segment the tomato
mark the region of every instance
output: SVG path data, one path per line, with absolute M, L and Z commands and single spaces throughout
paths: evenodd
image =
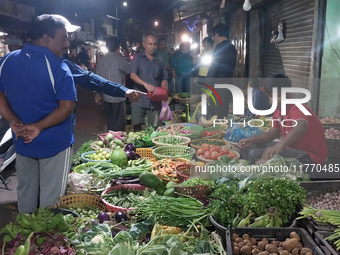
M 201 149 L 205 150 L 209 150 L 210 149 L 209 145 L 205 143 L 206 144 L 202 144 L 201 147 Z
M 222 149 L 222 153 L 223 151 L 224 155 L 228 155 L 230 153 L 226 146 L 223 146 Z
M 202 154 L 203 156 L 205 151 L 202 149 L 198 149 L 197 151 L 197 155 L 201 156 Z
M 231 152 L 228 156 L 233 159 L 237 158 L 237 155 L 233 152 Z
M 217 151 L 221 151 L 221 147 L 219 146 L 215 146 L 215 150 Z
M 218 152 L 215 151 L 211 153 L 211 159 L 213 160 L 217 160 L 219 156 Z
M 209 151 L 205 151 L 204 154 L 204 156 L 202 156 L 206 159 L 210 159 L 211 157 L 211 153 Z
M 212 144 L 208 146 L 210 147 L 209 148 L 211 149 L 215 147 L 216 146 Z

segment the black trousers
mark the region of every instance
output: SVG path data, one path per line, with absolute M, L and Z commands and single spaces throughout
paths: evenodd
M 122 101 L 124 102 L 114 103 L 110 103 L 104 102 L 106 118 L 107 122 L 108 130 L 115 131 L 125 131 L 126 125 L 126 101 Z

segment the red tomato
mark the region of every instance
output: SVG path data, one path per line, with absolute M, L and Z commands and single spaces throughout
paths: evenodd
M 215 151 L 211 153 L 211 159 L 213 160 L 217 160 L 219 156 L 218 152 Z
M 202 144 L 201 147 L 203 150 L 209 150 L 210 148 L 208 144 Z
M 204 154 L 204 156 L 202 156 L 206 159 L 210 159 L 211 157 L 211 153 L 209 151 L 205 151 Z
M 228 156 L 233 159 L 237 158 L 237 155 L 233 152 L 231 152 Z
M 226 146 L 223 146 L 222 149 L 222 153 L 223 151 L 224 155 L 228 155 L 230 153 Z
M 212 144 L 208 146 L 210 147 L 209 148 L 211 149 L 215 147 L 216 146 Z
M 202 154 L 203 156 L 205 151 L 202 149 L 198 149 L 197 151 L 197 155 L 201 156 Z

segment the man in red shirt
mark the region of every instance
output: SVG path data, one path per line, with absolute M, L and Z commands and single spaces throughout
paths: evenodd
M 273 121 L 272 126 L 269 131 L 257 137 L 241 140 L 238 145 L 242 148 L 241 153 L 244 158 L 250 160 L 253 164 L 259 159 L 267 160 L 271 159 L 274 155 L 278 154 L 283 157 L 288 158 L 297 158 L 301 163 L 308 164 L 308 163 L 323 164 L 327 157 L 328 153 L 327 145 L 322 124 L 317 116 L 306 105 L 305 108 L 313 115 L 304 115 L 299 108 L 294 105 L 287 105 L 286 114 L 288 115 L 282 116 L 281 113 L 281 88 L 292 86 L 291 80 L 283 75 L 279 74 L 272 77 L 266 86 L 266 91 L 272 103 L 272 88 L 277 87 L 278 89 L 278 104 L 277 109 L 273 115 L 273 120 L 280 120 L 278 121 Z M 283 138 L 278 142 L 271 142 L 279 137 L 283 134 Z M 285 121 L 284 125 L 289 127 L 287 127 L 282 126 L 282 121 L 289 119 L 294 121 Z M 291 98 L 291 95 L 287 94 L 287 98 Z M 289 126 L 297 125 L 294 127 L 290 127 Z

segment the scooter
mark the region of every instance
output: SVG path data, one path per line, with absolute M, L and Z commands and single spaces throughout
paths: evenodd
M 16 156 L 16 154 L 14 144 L 12 138 L 12 132 L 10 127 L 10 123 L 0 115 L 0 183 L 3 183 L 5 187 L 9 190 L 8 186 L 9 180 L 7 183 L 1 174 L 5 168 L 9 165 L 15 160 Z

